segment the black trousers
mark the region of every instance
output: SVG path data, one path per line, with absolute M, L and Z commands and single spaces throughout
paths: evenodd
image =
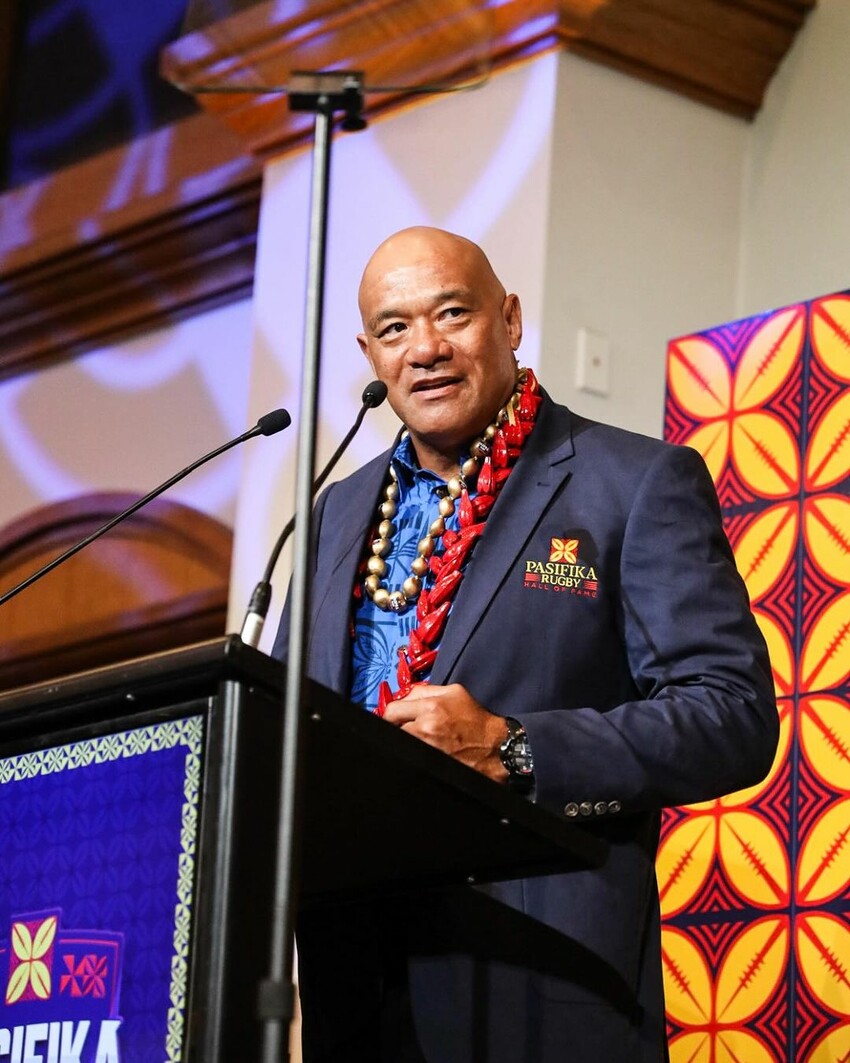
M 660 1063 L 667 1057 L 663 1029 L 653 1029 L 618 975 L 570 939 L 473 889 L 302 911 L 297 932 L 304 1063 L 556 1063 L 592 1061 L 596 1063 Z

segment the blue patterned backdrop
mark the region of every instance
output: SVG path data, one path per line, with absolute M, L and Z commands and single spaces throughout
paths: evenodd
M 89 1018 L 92 1030 L 82 1060 L 93 1059 L 97 1025 L 103 1019 L 122 1019 L 118 1034 L 121 1063 L 150 1063 L 181 1058 L 197 827 L 202 719 L 193 717 L 0 761 L 0 989 L 0 1053 L 4 1028 Z M 38 1047 L 47 1057 L 47 1042 Z

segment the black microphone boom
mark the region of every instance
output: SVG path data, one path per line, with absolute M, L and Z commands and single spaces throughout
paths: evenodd
M 278 409 L 262 416 L 254 427 L 198 459 L 173 476 L 96 530 L 11 589 L 0 597 L 0 605 L 2 605 L 130 516 L 202 465 L 235 446 L 260 434 L 267 436 L 275 434 L 289 426 L 291 418 L 286 409 Z
M 254 588 L 243 623 L 240 637 L 245 644 L 254 647 L 258 645 L 271 600 L 271 579 L 282 549 L 295 527 L 296 516 L 293 515 L 282 530 L 271 553 L 262 579 Z M 373 380 L 363 391 L 361 400 L 362 404 L 354 423 L 311 487 L 314 496 L 321 488 L 362 424 L 366 411 L 381 406 L 387 395 L 387 385 L 381 381 Z

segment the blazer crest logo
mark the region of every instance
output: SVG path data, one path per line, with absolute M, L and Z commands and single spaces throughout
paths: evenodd
M 577 537 L 551 537 L 549 555 L 547 560 L 528 559 L 524 560 L 523 583 L 524 589 L 548 592 L 565 593 L 583 597 L 597 598 L 598 592 L 598 576 L 594 565 L 582 562 L 580 557 L 581 543 Z

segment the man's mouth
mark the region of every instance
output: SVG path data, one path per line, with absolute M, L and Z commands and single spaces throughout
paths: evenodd
M 415 393 L 429 392 L 443 389 L 459 383 L 459 378 L 451 377 L 439 377 L 437 378 L 430 378 L 421 380 L 414 384 L 411 390 Z

